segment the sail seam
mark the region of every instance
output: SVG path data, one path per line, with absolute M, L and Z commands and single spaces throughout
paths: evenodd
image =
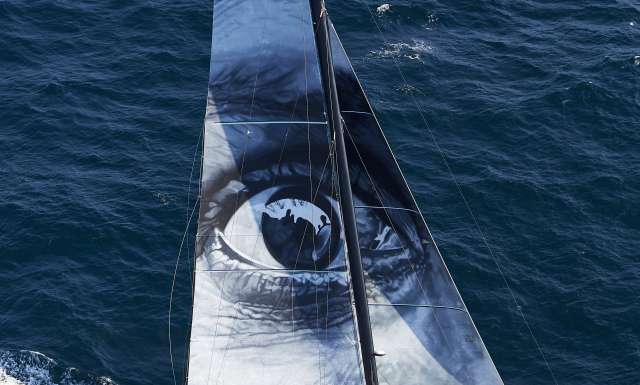
M 345 113 L 360 114 L 369 115 L 373 115 L 373 113 L 365 111 L 361 111 L 347 110 L 343 110 L 340 112 Z
M 433 308 L 446 309 L 455 310 L 467 313 L 465 309 L 457 307 L 441 305 L 416 304 L 396 303 L 373 303 L 369 302 L 368 305 L 371 306 L 377 306 L 400 307 L 414 307 Z
M 218 121 L 214 122 L 209 122 L 213 124 L 228 125 L 236 125 L 259 124 L 298 124 L 319 125 L 327 125 L 327 122 L 317 121 L 247 121 L 227 122 L 223 122 Z
M 355 205 L 354 208 L 361 208 L 380 209 L 399 210 L 408 211 L 413 212 L 417 214 L 419 213 L 418 211 L 414 209 L 397 207 L 384 206 L 380 206 L 360 205 Z
M 202 270 L 196 270 L 196 273 L 221 273 L 228 272 L 232 273 L 241 272 L 276 272 L 299 273 L 326 273 L 330 274 L 332 273 L 341 274 L 345 274 L 348 272 L 345 270 L 332 271 L 330 270 L 312 270 L 290 269 L 226 269 L 228 270 L 220 269 L 204 269 Z

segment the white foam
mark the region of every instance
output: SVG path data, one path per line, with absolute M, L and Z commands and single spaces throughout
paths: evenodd
M 389 57 L 400 57 L 412 60 L 422 60 L 423 56 L 432 52 L 434 48 L 428 43 L 419 39 L 412 39 L 411 43 L 402 42 L 385 44 L 381 49 L 372 51 L 371 50 L 370 55 L 386 58 Z
M 15 378 L 7 374 L 5 369 L 1 367 L 0 368 L 0 385 L 26 385 L 22 382 L 21 382 Z
M 110 385 L 114 385 L 113 381 L 106 377 L 98 377 L 88 374 L 80 372 L 74 368 L 60 366 L 56 361 L 38 352 L 28 351 L 0 351 L 0 385 Z
M 376 11 L 380 14 L 384 13 L 390 10 L 391 6 L 390 4 L 386 3 L 377 7 Z

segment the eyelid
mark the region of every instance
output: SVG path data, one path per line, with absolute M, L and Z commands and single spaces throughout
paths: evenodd
M 207 185 L 205 184 L 204 194 L 203 205 L 204 210 L 200 217 L 208 221 L 203 228 L 199 230 L 199 234 L 224 234 L 224 230 L 239 208 L 254 197 L 272 188 L 279 189 L 309 184 L 314 188 L 323 187 L 317 192 L 332 201 L 331 163 L 326 164 L 326 171 L 319 167 L 310 167 L 306 164 L 287 159 L 289 155 L 285 152 L 278 163 L 274 163 L 265 167 L 264 162 L 261 169 L 245 169 L 242 176 L 224 173 L 226 181 L 217 180 L 217 190 L 207 194 Z M 248 246 L 245 252 L 234 245 L 234 240 L 224 235 L 224 241 L 235 258 L 244 265 L 239 268 L 251 268 L 284 269 L 286 267 L 274 260 L 267 263 L 256 258 L 249 250 L 253 245 Z M 346 261 L 340 261 L 335 257 L 326 269 L 335 269 L 340 270 L 346 268 Z M 357 191 L 361 201 L 368 201 L 367 196 L 369 191 Z M 247 163 L 255 167 L 261 163 L 253 161 Z M 342 238 L 342 232 L 338 231 L 338 239 Z M 340 212 L 336 202 L 335 212 Z M 219 187 L 221 183 L 226 183 L 223 188 Z M 332 255 L 336 248 L 331 247 Z M 339 222 L 339 214 L 335 217 Z M 335 253 L 343 253 L 342 250 Z
M 268 188 L 247 199 L 231 216 L 224 224 L 224 229 L 217 234 L 222 234 L 222 240 L 233 252 L 233 256 L 251 265 L 250 268 L 280 269 L 342 270 L 346 268 L 344 257 L 337 202 L 330 196 L 319 193 L 311 203 L 299 195 L 300 191 L 295 184 Z
M 226 256 L 233 257 L 233 261 L 239 264 L 246 264 L 245 269 L 264 269 L 268 270 L 275 269 L 285 269 L 280 263 L 279 266 L 272 266 L 262 263 L 256 259 L 246 255 L 237 249 L 230 243 L 222 232 L 216 231 L 218 239 L 221 241 L 221 251 L 224 246 L 226 253 Z M 242 266 L 236 266 L 235 270 L 240 270 Z M 275 264 L 278 262 L 274 260 Z

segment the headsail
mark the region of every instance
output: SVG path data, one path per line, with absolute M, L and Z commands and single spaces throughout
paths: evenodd
M 375 348 L 387 353 L 376 360 L 380 384 L 397 385 L 430 384 L 498 385 L 502 382 L 446 267 L 381 130 L 336 32 L 332 29 L 332 54 L 346 139 L 361 251 L 366 275 L 368 300 Z
M 193 385 L 229 384 L 238 385 L 361 385 L 365 383 L 338 193 L 334 142 L 331 134 L 309 0 L 215 0 L 208 102 L 205 123 L 202 179 L 196 253 L 193 314 L 189 355 L 188 384 Z M 367 291 L 375 347 L 388 353 L 377 360 L 380 384 L 501 384 L 500 380 L 432 240 L 334 31 L 331 38 L 335 72 L 344 124 L 361 250 L 367 276 Z

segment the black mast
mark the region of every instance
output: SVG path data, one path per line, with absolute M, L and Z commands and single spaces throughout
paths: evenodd
M 324 0 L 310 0 L 321 72 L 326 104 L 328 109 L 328 122 L 335 141 L 339 183 L 339 192 L 342 215 L 353 291 L 365 379 L 366 385 L 378 385 L 378 381 L 370 320 L 367 302 L 363 270 L 357 233 L 350 178 L 341 117 L 332 60 L 328 20 Z

